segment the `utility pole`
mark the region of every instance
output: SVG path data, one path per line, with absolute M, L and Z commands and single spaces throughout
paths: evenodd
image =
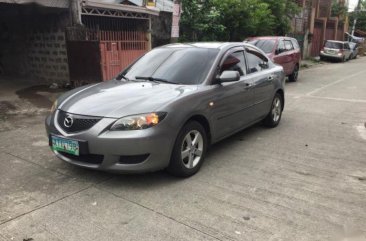
M 355 18 L 353 24 L 351 35 L 352 36 L 354 36 L 355 28 L 356 28 L 357 18 L 357 14 L 361 9 L 361 0 L 358 0 L 358 3 L 356 8 L 355 11 L 356 15 L 355 13 Z
M 81 16 L 81 0 L 69 0 L 70 8 L 70 13 L 72 21 L 72 25 L 75 26 L 75 25 L 78 26 L 82 25 Z

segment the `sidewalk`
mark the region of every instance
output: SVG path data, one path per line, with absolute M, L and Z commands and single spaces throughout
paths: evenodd
M 45 115 L 49 110 L 53 102 L 64 90 L 60 89 L 51 89 L 46 85 L 35 85 L 34 81 L 30 81 L 25 79 L 18 79 L 6 77 L 0 77 L 0 132 L 6 130 L 16 128 L 15 119 L 32 116 L 41 115 Z

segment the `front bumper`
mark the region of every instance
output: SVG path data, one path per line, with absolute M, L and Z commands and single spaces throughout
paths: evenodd
M 65 138 L 84 142 L 86 146 L 81 149 L 79 157 L 64 153 L 52 150 L 57 157 L 68 163 L 82 167 L 114 172 L 129 173 L 151 172 L 166 168 L 168 166 L 177 131 L 170 127 L 165 119 L 157 126 L 143 130 L 125 131 L 108 131 L 107 129 L 116 119 L 104 118 L 88 130 L 76 133 L 68 134 L 63 131 L 54 120 L 56 115 L 51 115 L 46 118 L 46 128 L 48 136 L 55 135 Z

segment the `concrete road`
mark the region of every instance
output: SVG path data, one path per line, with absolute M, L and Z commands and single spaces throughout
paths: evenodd
M 278 128 L 270 129 L 257 125 L 230 138 L 212 147 L 200 172 L 189 179 L 176 179 L 163 172 L 144 175 L 117 175 L 86 170 L 68 165 L 54 157 L 49 149 L 43 125 L 44 115 L 27 113 L 0 119 L 0 125 L 5 126 L 0 133 L 0 240 L 54 240 L 71 241 L 94 240 L 260 240 L 332 241 L 345 230 L 349 232 L 356 231 L 366 235 L 366 130 L 364 126 L 366 119 L 366 57 L 342 64 L 328 64 L 302 71 L 298 83 L 287 83 L 286 106 L 282 121 Z

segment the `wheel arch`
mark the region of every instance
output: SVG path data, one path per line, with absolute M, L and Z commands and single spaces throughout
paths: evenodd
M 282 105 L 282 110 L 284 110 L 285 102 L 285 98 L 283 89 L 279 89 L 275 92 L 278 93 L 279 93 L 282 99 L 283 104 Z
M 208 146 L 211 142 L 212 138 L 211 128 L 210 124 L 208 120 L 204 115 L 200 114 L 195 114 L 190 117 L 184 122 L 183 126 L 187 124 L 188 122 L 192 121 L 196 121 L 201 124 L 204 128 L 205 129 L 208 140 Z

